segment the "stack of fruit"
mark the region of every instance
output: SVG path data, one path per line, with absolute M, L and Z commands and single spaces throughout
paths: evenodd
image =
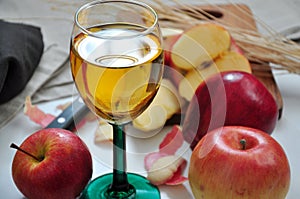
M 226 29 L 219 25 L 211 23 L 205 23 L 191 28 L 177 35 L 167 38 L 165 59 L 166 63 L 172 70 L 166 76 L 177 87 L 180 98 L 187 102 L 182 128 L 183 139 L 190 144 L 192 151 L 189 168 L 189 182 L 195 198 L 279 198 L 285 198 L 289 188 L 290 178 L 290 170 L 288 160 L 283 149 L 277 141 L 270 136 L 274 129 L 278 119 L 278 109 L 275 99 L 269 91 L 252 73 L 250 64 Z M 151 172 L 148 177 L 155 182 L 154 176 Z M 161 178 L 159 182 L 164 182 Z M 168 168 L 161 165 L 162 168 Z

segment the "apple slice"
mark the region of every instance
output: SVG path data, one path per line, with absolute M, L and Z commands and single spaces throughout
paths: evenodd
M 113 139 L 113 130 L 112 125 L 111 125 L 107 122 L 103 120 L 100 120 L 99 123 L 99 125 L 95 132 L 95 137 L 94 139 L 95 143 L 100 143 L 108 141 L 112 141 Z
M 28 116 L 32 121 L 44 128 L 45 127 L 51 122 L 55 119 L 55 116 L 51 114 L 48 114 L 44 112 L 38 107 L 34 105 L 32 105 L 30 96 L 27 96 L 25 102 L 24 110 L 24 114 Z
M 165 63 L 167 66 L 171 65 L 171 51 L 172 47 L 177 40 L 181 35 L 183 31 L 178 30 L 174 29 L 167 29 L 166 28 L 162 29 L 162 31 L 164 40 L 163 45 L 164 53 L 164 57 Z
M 150 153 L 145 156 L 144 160 L 145 168 L 147 171 L 149 181 L 157 185 L 165 184 L 166 185 L 178 185 L 183 183 L 189 179 L 182 175 L 186 165 L 187 165 L 187 161 L 183 158 L 176 155 L 176 151 L 182 146 L 184 140 L 181 129 L 178 125 L 174 125 L 169 133 L 167 133 L 165 137 L 159 145 L 159 151 Z
M 159 146 L 159 150 L 161 153 L 165 153 L 170 155 L 174 155 L 176 152 L 182 145 L 184 141 L 181 128 L 179 125 L 174 125 L 171 130 L 165 137 L 162 141 Z
M 252 73 L 251 67 L 249 62 L 247 58 L 238 52 L 234 51 L 225 51 L 218 57 L 214 60 L 214 62 L 207 66 L 202 69 L 198 70 L 196 69 L 188 71 L 184 79 L 182 79 L 179 85 L 179 94 L 184 98 L 189 101 L 190 101 L 194 93 L 197 88 L 203 81 L 204 80 L 213 75 L 217 73 L 228 71 L 242 71 L 250 73 Z
M 229 32 L 223 27 L 219 25 L 212 23 L 204 23 L 193 27 L 187 30 L 181 34 L 174 44 L 171 49 L 171 61 L 174 66 L 180 68 L 187 70 L 192 69 L 196 67 L 201 67 L 212 60 L 218 56 L 224 51 L 229 50 L 231 42 L 231 38 Z
M 178 91 L 181 97 L 182 97 L 188 101 L 189 101 L 192 99 L 193 95 L 199 84 L 204 81 L 205 78 L 213 74 L 218 73 L 218 70 L 215 64 L 211 64 L 210 66 L 206 67 L 201 70 L 199 70 L 193 69 L 195 70 L 190 70 L 180 82 L 178 87 Z
M 238 45 L 234 38 L 231 37 L 231 42 L 230 51 L 234 51 L 240 54 L 244 55 L 244 51 L 239 47 L 241 46 L 238 46 Z
M 167 155 L 161 157 L 154 161 L 152 165 L 148 171 L 148 175 L 147 178 L 152 184 L 156 185 L 160 185 L 165 183 L 172 179 L 175 173 L 177 173 L 177 170 L 180 169 L 180 173 L 184 168 L 187 164 L 185 159 L 182 158 L 175 155 Z M 185 178 L 184 181 L 188 178 Z
M 245 72 L 252 73 L 252 70 L 250 64 L 248 60 L 245 56 L 238 52 L 234 51 L 225 51 L 216 59 L 214 61 L 218 68 L 220 72 L 228 71 L 233 70 L 243 71 Z
M 172 83 L 172 82 L 166 79 L 162 79 L 161 86 L 158 92 L 153 101 L 147 109 L 139 116 L 135 119 L 133 121 L 133 126 L 138 129 L 146 132 L 149 131 L 153 130 L 158 129 L 164 126 L 165 122 L 174 114 L 178 112 L 181 109 L 183 102 L 182 98 L 179 95 L 176 88 L 175 87 Z

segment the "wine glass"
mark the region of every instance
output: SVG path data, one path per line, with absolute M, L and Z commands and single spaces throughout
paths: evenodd
M 89 109 L 112 125 L 113 127 L 113 172 L 99 177 L 90 182 L 83 192 L 80 198 L 160 198 L 159 190 L 144 177 L 133 173 L 126 173 L 126 143 L 125 139 L 124 126 L 142 113 L 150 104 L 158 91 L 163 72 L 163 61 L 162 38 L 161 32 L 158 23 L 158 18 L 156 12 L 145 3 L 128 0 L 103 0 L 88 3 L 80 7 L 75 14 L 75 20 L 72 33 L 71 42 L 70 59 L 72 75 L 78 91 Z

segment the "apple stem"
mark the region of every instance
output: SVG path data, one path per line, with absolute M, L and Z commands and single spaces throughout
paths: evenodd
M 244 139 L 242 139 L 241 138 L 240 143 L 242 146 L 242 150 L 245 150 L 246 148 L 246 140 Z
M 41 160 L 42 162 L 42 159 L 35 156 L 24 150 L 15 144 L 13 142 L 10 146 L 10 148 L 13 148 L 18 150 L 26 154 L 27 155 L 28 155 L 36 160 L 40 162 Z

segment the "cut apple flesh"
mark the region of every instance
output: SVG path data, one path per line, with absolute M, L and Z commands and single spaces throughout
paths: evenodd
M 185 159 L 178 157 L 174 155 L 167 155 L 169 156 L 162 157 L 155 161 L 148 172 L 148 174 L 147 178 L 151 183 L 155 185 L 159 185 L 163 184 L 167 181 L 172 178 L 174 174 L 182 164 L 185 164 Z
M 199 70 L 195 69 L 193 70 L 189 70 L 184 79 L 181 80 L 178 90 L 180 95 L 187 100 L 190 101 L 194 93 L 197 88 L 202 82 L 203 81 L 209 77 L 215 74 L 226 71 L 242 71 L 246 72 L 251 73 L 251 67 L 249 63 L 248 59 L 241 54 L 237 52 L 231 51 L 225 51 L 208 66 L 203 68 Z
M 196 67 L 201 67 L 208 62 L 209 62 L 218 56 L 224 51 L 228 50 L 230 46 L 231 42 L 231 38 L 229 32 L 224 28 L 216 24 L 210 23 L 204 23 L 189 29 L 181 34 L 181 35 L 178 39 L 174 44 L 172 48 L 171 59 L 172 62 L 176 67 L 188 70 L 192 69 Z
M 194 93 L 198 86 L 206 77 L 215 73 L 217 73 L 217 69 L 215 65 L 213 64 L 201 70 L 195 70 L 197 69 L 191 70 L 190 70 L 180 82 L 178 87 L 178 91 L 180 95 L 181 96 L 188 101 L 190 101 L 192 98 L 194 94 Z
M 139 116 L 135 119 L 133 121 L 133 126 L 138 129 L 144 131 L 149 131 L 157 129 L 163 127 L 166 121 L 175 113 L 179 111 L 182 105 L 182 99 L 179 95 L 176 88 L 175 87 L 169 80 L 165 79 L 163 79 L 161 83 L 161 85 L 156 96 L 155 97 L 153 101 L 147 109 Z
M 220 72 L 234 70 L 242 71 L 250 73 L 252 73 L 252 70 L 249 62 L 247 58 L 241 54 L 237 52 L 233 51 L 225 51 L 215 60 L 215 64 L 216 64 Z

